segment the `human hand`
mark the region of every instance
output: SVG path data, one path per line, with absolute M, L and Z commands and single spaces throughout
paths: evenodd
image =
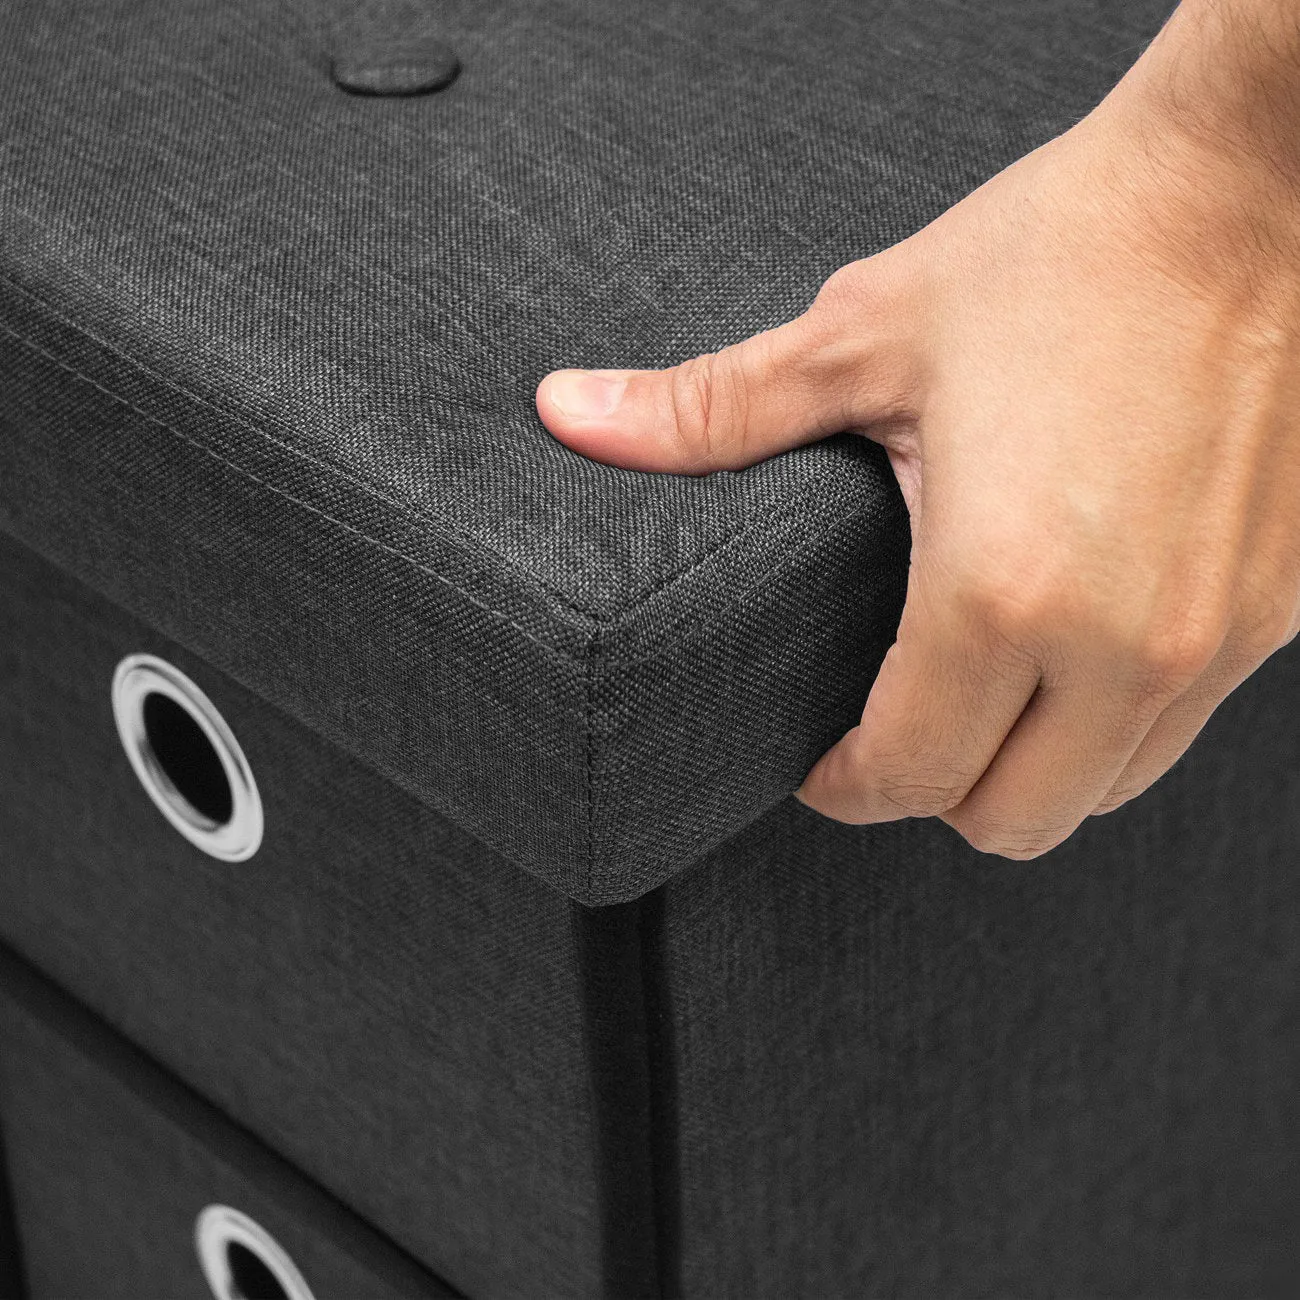
M 741 467 L 840 430 L 854 430 L 885 445 L 911 514 L 913 546 L 905 611 L 859 723 L 817 762 L 798 793 L 808 806 L 847 823 L 938 815 L 981 851 L 1032 859 L 1066 839 L 1089 814 L 1108 812 L 1146 789 L 1178 760 L 1224 697 L 1300 631 L 1300 185 L 1226 133 L 1183 130 L 1168 111 L 1166 63 L 1192 34 L 1171 24 L 1104 104 L 1076 127 L 1008 168 L 907 241 L 835 272 L 802 317 L 733 346 L 663 371 L 556 371 L 538 386 L 537 409 L 550 431 L 572 448 L 607 464 L 693 474 Z

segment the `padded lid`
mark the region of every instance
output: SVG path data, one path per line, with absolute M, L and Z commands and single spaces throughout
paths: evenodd
M 625 471 L 589 462 L 552 439 L 533 411 L 535 383 L 557 366 L 659 367 L 732 342 L 801 313 L 831 270 L 911 234 L 988 176 L 1083 116 L 1121 73 L 1170 8 L 1157 0 L 1087 0 L 1069 5 L 941 0 L 692 0 L 651 6 L 584 0 L 357 7 L 222 0 L 10 0 L 0 12 L 0 524 L 572 896 L 595 905 L 630 899 L 660 883 L 792 791 L 820 752 L 855 721 L 902 610 L 909 542 L 906 512 L 882 450 L 845 434 L 743 471 L 694 478 Z

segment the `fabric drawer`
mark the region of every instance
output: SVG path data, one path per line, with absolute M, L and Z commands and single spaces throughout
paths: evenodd
M 428 1300 L 455 1295 L 339 1205 L 10 955 L 0 951 L 0 1106 L 29 1300 L 132 1300 L 246 1296 L 267 1300 L 342 1297 L 352 1300 Z M 210 1287 L 198 1258 L 196 1226 L 202 1212 L 216 1285 Z M 291 1261 L 288 1270 L 258 1235 L 268 1234 Z M 220 1225 L 250 1219 L 246 1238 Z
M 285 1157 L 342 1196 L 432 1269 L 474 1296 L 590 1295 L 599 1292 L 600 1232 L 581 990 L 581 944 L 572 905 L 370 771 L 13 542 L 0 541 L 0 768 L 6 791 L 0 817 L 0 938 Z M 261 848 L 246 862 L 216 861 L 178 835 L 146 797 L 122 749 L 109 700 L 115 664 L 134 652 L 156 653 L 196 681 L 230 723 L 258 783 L 266 819 Z

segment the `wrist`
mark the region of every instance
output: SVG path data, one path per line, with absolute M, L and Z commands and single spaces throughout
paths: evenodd
M 1300 0 L 1183 0 L 1149 47 L 1108 97 L 1143 113 L 1163 143 L 1175 140 L 1183 147 L 1230 165 L 1251 189 L 1276 190 L 1279 197 L 1300 201 Z
M 1103 159 L 1109 182 L 1133 221 L 1131 236 L 1181 281 L 1280 307 L 1294 320 L 1300 295 L 1300 0 L 1185 0 L 1149 48 L 1099 107 L 1075 129 L 1091 160 Z

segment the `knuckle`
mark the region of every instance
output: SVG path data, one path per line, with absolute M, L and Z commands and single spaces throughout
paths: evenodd
M 866 355 L 900 336 L 901 315 L 915 315 L 920 288 L 913 264 L 894 247 L 848 263 L 829 275 L 823 282 L 805 315 L 810 325 L 822 335 L 829 347 L 848 338 L 857 341 L 859 353 L 866 343 Z
M 974 581 L 968 594 L 968 603 L 975 620 L 994 640 L 1005 646 L 1031 650 L 1042 647 L 1048 638 L 1065 624 L 1069 615 L 1069 602 L 1059 583 L 1044 580 L 1033 584 L 1017 581 L 1010 577 L 989 575 Z
M 900 304 L 912 301 L 917 287 L 914 275 L 907 260 L 899 257 L 895 248 L 847 264 L 834 271 L 822 284 L 806 315 L 833 333 L 848 333 L 856 337 L 888 337 L 898 331 Z
M 814 301 L 817 308 L 839 310 L 859 302 L 863 296 L 865 285 L 871 274 L 870 267 L 871 259 L 860 259 L 837 268 L 823 283 Z
M 727 436 L 722 427 L 720 386 L 726 382 L 726 366 L 719 364 L 719 353 L 706 353 L 682 363 L 671 370 L 669 391 L 675 434 L 681 445 L 687 466 L 706 469 L 715 464 Z
M 1148 629 L 1135 648 L 1133 658 L 1144 688 L 1155 694 L 1179 695 L 1197 681 L 1213 661 L 1224 640 L 1216 619 L 1190 614 L 1180 619 L 1161 622 Z
M 1062 566 L 1051 564 L 1038 572 L 1018 576 L 1005 561 L 971 580 L 966 598 L 969 612 L 993 641 L 1020 653 L 1046 655 L 1050 647 L 1065 642 L 1091 654 L 1102 654 L 1131 669 L 1140 695 L 1166 699 L 1182 693 L 1202 676 L 1223 647 L 1229 626 L 1223 604 L 1207 599 L 1194 604 L 1184 602 L 1177 614 L 1157 614 L 1115 606 L 1109 598 L 1081 583 Z M 1278 628 L 1270 621 L 1265 636 L 1273 637 Z

